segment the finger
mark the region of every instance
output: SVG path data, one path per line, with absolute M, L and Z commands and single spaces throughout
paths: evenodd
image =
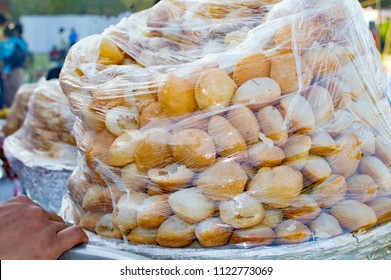
M 67 229 L 65 228 L 71 227 L 68 224 L 60 222 L 56 222 L 52 221 L 50 225 L 51 229 L 53 229 L 57 235 L 60 231 Z
M 63 219 L 63 218 L 52 212 L 46 211 L 47 213 L 48 218 L 53 221 L 64 223 L 66 222 Z
M 77 226 L 71 226 L 57 233 L 59 251 L 60 249 L 62 253 L 63 252 L 70 249 L 75 246 L 75 245 L 84 243 L 88 243 L 88 238 L 87 234 L 83 231 L 81 227 Z

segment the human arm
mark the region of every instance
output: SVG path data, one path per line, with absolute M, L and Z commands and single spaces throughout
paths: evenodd
M 46 260 L 51 259 L 57 259 L 62 253 L 78 244 L 84 243 L 88 243 L 88 237 L 80 227 L 67 225 L 62 218 L 55 214 L 45 210 L 25 196 L 19 196 L 0 203 L 0 259 L 42 259 Z

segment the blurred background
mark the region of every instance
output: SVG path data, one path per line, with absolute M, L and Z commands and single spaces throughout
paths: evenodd
M 391 0 L 366 0 L 364 1 L 360 1 L 363 8 L 364 15 L 370 29 L 376 42 L 376 45 L 382 56 L 383 61 L 386 72 L 389 79 L 391 80 Z

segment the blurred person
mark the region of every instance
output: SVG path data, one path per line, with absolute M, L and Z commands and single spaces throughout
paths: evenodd
M 5 104 L 7 107 L 11 107 L 16 92 L 22 83 L 24 78 L 24 69 L 26 57 L 28 52 L 28 48 L 26 42 L 20 38 L 14 35 L 14 30 L 15 25 L 9 23 L 4 30 L 4 40 L 0 44 L 0 58 L 3 62 L 3 79 L 5 100 Z
M 39 259 L 44 260 L 57 259 L 66 251 L 78 244 L 88 243 L 88 238 L 85 232 L 78 226 L 70 226 L 59 216 L 51 212 L 45 210 L 26 196 L 19 196 L 0 203 L 0 220 L 1 224 L 0 237 L 0 260 L 7 260 L 11 259 L 18 260 L 25 259 L 23 260 Z
M 0 58 L 0 108 L 1 110 L 4 106 L 5 105 L 4 100 L 4 95 L 3 80 L 2 78 L 3 74 L 2 67 L 3 69 L 3 64 Z M 0 14 L 0 42 L 4 40 L 4 28 L 7 23 L 7 18 L 2 14 Z
M 27 46 L 27 44 L 23 37 L 23 27 L 21 23 L 16 23 L 14 28 L 13 31 L 13 35 L 23 41 L 26 46 Z M 32 53 L 28 51 L 28 47 L 27 49 L 27 54 L 24 63 L 24 68 L 28 68 L 33 62 L 33 57 Z
M 63 64 L 61 61 L 58 61 L 58 63 L 57 61 L 51 69 L 50 68 L 46 76 L 46 80 L 57 79 L 59 79 L 60 74 Z
M 57 43 L 57 48 L 59 49 L 60 53 L 60 60 L 65 59 L 66 55 L 68 50 L 69 44 L 68 38 L 63 27 L 60 27 L 59 29 L 59 33 Z
M 13 34 L 15 37 L 19 37 L 20 39 L 24 41 L 24 39 L 22 37 L 23 31 L 23 27 L 21 23 L 16 23 L 14 26 L 13 30 Z
M 60 52 L 56 45 L 54 45 L 49 53 L 49 60 L 53 62 L 56 62 L 60 60 L 61 53 Z
M 78 40 L 78 35 L 75 29 L 75 28 L 72 27 L 71 30 L 69 37 L 69 42 L 71 48 Z
M 58 79 L 63 65 L 64 59 L 64 57 L 61 57 L 61 53 L 59 49 L 57 49 L 57 46 L 53 46 L 52 49 L 49 54 L 49 58 L 52 63 L 51 67 L 46 75 L 46 80 L 57 79 Z
M 375 22 L 374 21 L 370 21 L 369 24 L 369 28 L 370 30 L 377 47 L 380 52 L 381 45 L 380 38 L 379 34 L 378 29 Z
M 7 24 L 7 20 L 8 21 L 6 17 L 2 14 L 0 14 L 0 41 L 4 40 L 4 32 L 3 34 L 4 29 Z
M 53 48 L 51 53 L 49 54 L 54 56 L 52 60 L 54 65 L 52 67 L 48 72 L 46 75 L 47 80 L 60 78 L 59 77 L 59 75 L 61 71 L 66 56 L 69 49 L 69 45 L 70 41 L 66 35 L 65 30 L 62 26 L 59 30 L 59 35 L 57 44 L 56 49 Z M 54 59 L 56 58 L 56 51 L 60 52 L 59 53 L 58 59 Z M 76 36 L 76 40 L 77 40 L 77 36 Z M 75 38 L 71 38 L 74 40 Z M 72 30 L 74 31 L 73 27 Z

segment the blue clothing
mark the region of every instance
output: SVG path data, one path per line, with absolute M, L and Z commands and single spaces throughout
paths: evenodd
M 69 40 L 70 46 L 74 45 L 78 40 L 78 36 L 76 32 L 71 32 L 70 37 L 69 35 Z
M 0 109 L 2 109 L 4 107 L 5 103 L 4 92 L 3 83 L 2 76 L 1 78 L 2 73 L 0 71 Z
M 21 49 L 23 52 L 27 53 L 28 51 L 28 47 L 26 42 L 21 38 L 14 36 L 12 36 L 7 40 L 0 42 L 0 60 L 4 60 L 4 65 L 3 69 L 4 73 L 9 74 L 12 70 L 12 66 L 11 64 L 6 62 L 7 58 L 10 58 L 14 52 L 17 46 L 18 45 Z

